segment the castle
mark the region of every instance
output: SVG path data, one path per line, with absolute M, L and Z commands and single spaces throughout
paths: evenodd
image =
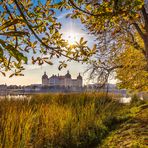
M 68 88 L 66 87 L 82 87 L 83 79 L 81 75 L 80 74 L 79 72 L 79 76 L 78 74 L 77 79 L 72 79 L 70 74 L 68 70 L 67 73 L 67 74 L 63 76 L 57 75 L 59 76 L 55 75 L 52 75 L 52 76 L 48 78 L 47 73 L 46 75 L 46 71 L 42 77 L 42 85 L 47 86 L 53 86 L 64 87 Z

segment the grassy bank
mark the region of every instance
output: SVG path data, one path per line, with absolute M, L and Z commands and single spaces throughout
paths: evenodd
M 34 95 L 28 100 L 15 100 L 13 99 L 9 100 L 5 99 L 0 101 L 0 147 L 9 148 L 33 147 L 37 148 L 48 147 L 85 147 L 105 147 L 110 141 L 111 137 L 113 137 L 112 132 L 119 128 L 125 123 L 130 121 L 137 113 L 135 110 L 141 105 L 145 105 L 144 102 L 138 104 L 130 105 L 126 105 L 120 104 L 117 100 L 115 96 L 111 95 L 107 96 L 104 94 L 94 94 L 91 93 L 87 94 L 58 94 Z
M 97 147 L 105 148 L 109 147 L 113 148 L 117 147 L 130 148 L 147 148 L 148 146 L 148 103 L 146 98 L 146 101 L 141 101 L 136 98 L 138 97 L 134 98 L 133 99 L 131 103 L 131 104 L 125 106 L 124 110 L 121 110 L 122 114 L 119 115 L 122 117 L 128 116 L 126 117 L 128 117 L 126 121 L 124 122 L 123 122 L 117 126 L 116 126 L 115 130 L 110 131 L 106 138 L 102 140 L 101 144 Z M 123 114 L 124 113 L 126 114 Z

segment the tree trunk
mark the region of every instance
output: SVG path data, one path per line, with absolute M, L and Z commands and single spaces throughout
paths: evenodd
M 144 40 L 145 52 L 145 56 L 147 63 L 147 72 L 148 70 L 148 35 L 146 35 Z
M 146 51 L 145 56 L 148 63 L 148 39 L 147 42 L 145 44 L 145 49 Z

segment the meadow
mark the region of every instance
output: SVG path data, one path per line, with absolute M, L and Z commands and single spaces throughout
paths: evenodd
M 148 129 L 147 123 L 148 119 L 147 117 L 148 109 L 147 110 L 148 105 L 147 101 L 132 101 L 131 104 L 123 104 L 119 103 L 118 97 L 113 95 L 108 95 L 101 93 L 93 93 L 71 94 L 60 94 L 40 94 L 36 95 L 28 96 L 29 99 L 7 99 L 7 98 L 0 100 L 0 148 L 82 148 L 105 147 L 103 148 L 125 146 L 146 147 L 148 144 L 148 138 L 147 134 L 146 129 Z M 144 130 L 143 131 L 140 136 L 140 131 Z M 138 133 L 137 129 L 141 129 Z M 133 128 L 133 131 L 129 130 Z M 136 134 L 139 134 L 138 138 Z

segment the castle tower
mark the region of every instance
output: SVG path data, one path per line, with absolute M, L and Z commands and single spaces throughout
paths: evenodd
M 65 87 L 70 87 L 71 85 L 71 76 L 68 70 L 67 73 L 65 76 Z
M 48 81 L 48 77 L 45 71 L 44 74 L 42 77 L 42 85 L 48 85 L 49 83 L 48 84 L 49 79 Z
M 82 87 L 83 80 L 81 74 L 80 76 L 80 72 L 77 78 L 77 81 L 78 87 Z

